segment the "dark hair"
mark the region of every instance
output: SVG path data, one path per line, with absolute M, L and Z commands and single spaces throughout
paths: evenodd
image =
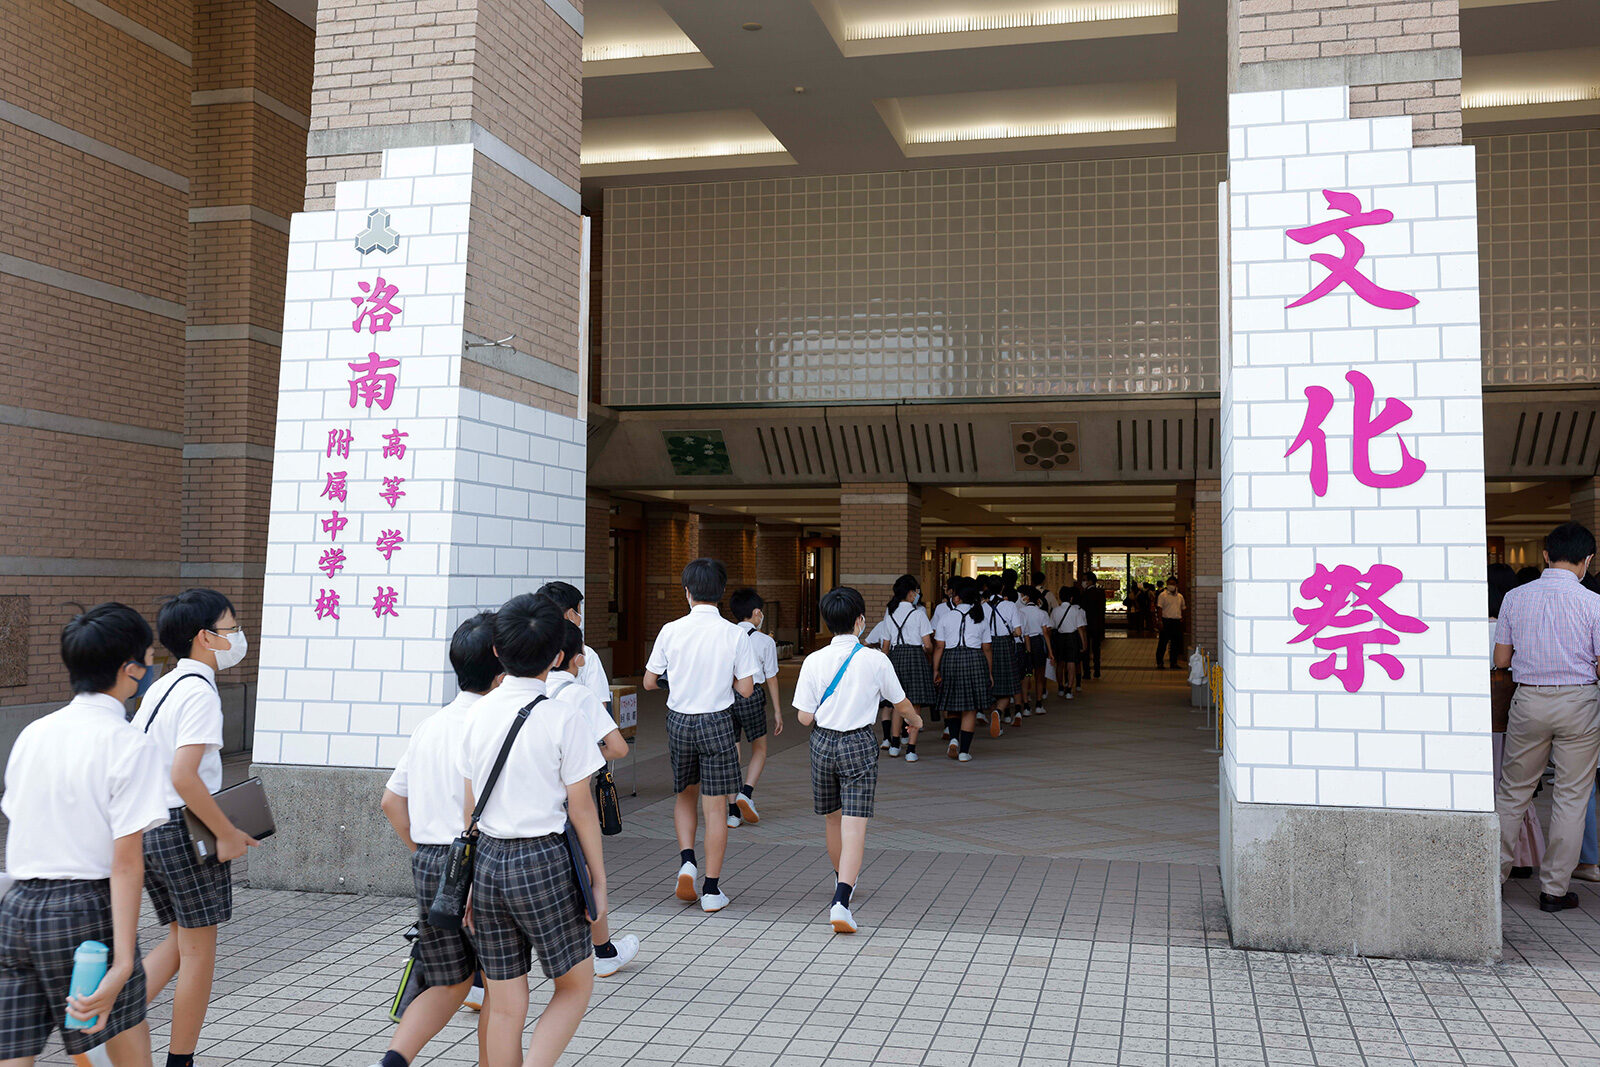
M 892 614 L 909 593 L 920 589 L 920 581 L 912 574 L 903 574 L 896 581 L 894 585 L 891 598 L 887 606 L 888 613 Z
M 496 614 L 494 620 L 495 649 L 506 673 L 519 677 L 536 678 L 550 668 L 560 650 L 564 637 L 562 612 L 550 598 L 534 594 L 520 594 L 507 601 Z
M 562 642 L 560 650 L 563 657 L 561 665 L 561 669 L 576 673 L 572 666 L 574 662 L 584 651 L 583 631 L 576 625 L 569 620 L 564 620 L 565 628 L 562 634 Z
M 121 668 L 130 661 L 142 664 L 153 643 L 152 631 L 143 616 L 126 605 L 112 602 L 99 605 L 73 618 L 62 629 L 60 641 L 60 657 L 67 668 L 73 693 L 100 693 L 109 691 L 116 685 Z
M 962 580 L 963 576 L 953 573 L 944 580 L 943 586 L 947 593 L 953 592 L 958 582 Z
M 982 603 L 982 597 L 978 582 L 970 578 L 958 577 L 955 582 L 952 593 L 953 597 L 969 607 L 968 618 L 974 622 L 982 622 L 984 617 Z
M 1031 584 L 1035 586 L 1043 586 L 1047 579 L 1045 573 L 1039 570 L 1034 570 L 1031 575 Z
M 1556 527 L 1544 538 L 1544 549 L 1551 562 L 1575 564 L 1581 563 L 1596 553 L 1596 541 L 1594 535 L 1579 522 L 1567 522 Z
M 1042 599 L 1038 589 L 1033 585 L 1026 585 L 1021 587 L 1016 591 L 1019 597 L 1025 597 L 1032 601 L 1037 601 Z
M 1084 572 L 1083 577 L 1092 582 L 1097 582 L 1098 580 L 1096 573 L 1091 570 Z
M 856 589 L 846 586 L 840 586 L 832 589 L 821 598 L 819 606 L 823 620 L 832 634 L 839 635 L 851 633 L 857 620 L 865 615 L 865 603 L 863 597 Z
M 1057 594 L 1058 600 L 1065 602 L 1072 591 L 1072 586 L 1064 585 L 1058 589 Z
M 1178 584 L 1178 578 L 1174 575 L 1170 575 L 1166 580 L 1166 584 Z
M 703 557 L 694 560 L 686 565 L 682 573 L 682 584 L 694 601 L 702 603 L 716 603 L 721 599 L 727 583 L 727 574 L 725 566 L 718 560 Z
M 1517 585 L 1516 571 L 1506 563 L 1491 563 L 1487 569 L 1488 591 L 1488 614 L 1490 618 L 1498 618 L 1505 593 Z
M 569 610 L 576 610 L 584 599 L 583 594 L 578 588 L 567 582 L 558 580 L 544 583 L 535 594 L 547 597 L 564 613 Z
M 495 653 L 495 615 L 490 612 L 480 612 L 460 624 L 452 636 L 449 651 L 449 659 L 461 690 L 480 694 L 488 692 L 503 668 Z
M 1018 573 L 1016 569 L 1012 568 L 1005 568 L 1001 574 L 1001 582 L 1004 587 L 1014 587 L 1018 577 Z
M 741 588 L 733 593 L 730 599 L 730 609 L 736 621 L 743 621 L 749 619 L 756 611 L 764 608 L 764 600 L 754 588 Z
M 1517 584 L 1519 585 L 1526 584 L 1539 578 L 1541 573 L 1539 568 L 1529 565 L 1519 569 L 1516 574 Z
M 162 645 L 178 658 L 189 657 L 194 643 L 200 632 L 210 630 L 223 615 L 234 610 L 230 601 L 222 593 L 206 588 L 193 588 L 164 600 L 158 612 L 156 629 Z

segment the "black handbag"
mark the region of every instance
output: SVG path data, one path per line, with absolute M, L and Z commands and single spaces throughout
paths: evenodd
M 470 822 L 464 833 L 451 844 L 444 873 L 427 914 L 427 920 L 432 927 L 444 930 L 458 930 L 462 928 L 468 895 L 472 881 L 478 834 L 477 825 L 515 741 L 531 710 L 547 697 L 543 693 L 519 710 L 512 723 L 472 813 Z
M 596 805 L 602 834 L 608 836 L 619 835 L 622 831 L 619 792 L 609 766 L 604 766 L 594 777 L 594 786 Z
M 420 960 L 419 933 L 417 925 L 413 924 L 403 935 L 410 945 L 408 957 L 401 973 L 399 985 L 390 1006 L 389 1015 L 392 1021 L 399 1023 L 406 1009 L 428 986 L 422 967 L 418 966 Z

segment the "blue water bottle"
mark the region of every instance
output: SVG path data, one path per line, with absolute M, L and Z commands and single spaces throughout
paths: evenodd
M 92 995 L 98 988 L 108 971 L 109 948 L 99 941 L 84 941 L 75 952 L 69 990 L 70 995 L 82 998 Z M 64 1026 L 68 1029 L 87 1029 L 96 1025 L 99 1016 L 81 1022 L 69 1013 L 65 1017 Z

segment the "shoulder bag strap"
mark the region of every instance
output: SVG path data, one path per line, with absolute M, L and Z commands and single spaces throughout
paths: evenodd
M 547 698 L 546 694 L 541 694 L 532 701 L 520 709 L 510 727 L 472 814 L 469 832 L 474 831 L 506 762 L 517 737 L 532 709 Z
M 817 706 L 818 710 L 834 693 L 851 661 L 864 645 L 857 643 L 838 670 L 819 701 Z
M 144 728 L 143 732 L 147 734 L 161 708 L 181 680 L 190 677 L 199 678 L 204 681 L 204 676 L 192 673 L 178 676 L 168 688 L 152 712 Z

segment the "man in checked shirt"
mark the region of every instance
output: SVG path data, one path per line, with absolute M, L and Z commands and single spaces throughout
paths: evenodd
M 1526 808 L 1547 763 L 1554 763 L 1555 774 L 1549 842 L 1541 869 L 1540 909 L 1550 913 L 1578 906 L 1578 896 L 1567 888 L 1579 856 L 1588 797 L 1594 786 L 1600 738 L 1600 597 L 1581 585 L 1595 556 L 1596 542 L 1592 532 L 1576 522 L 1557 526 L 1544 540 L 1545 568 L 1539 579 L 1513 589 L 1505 595 L 1495 631 L 1494 664 L 1496 670 L 1510 669 L 1518 687 L 1510 707 L 1503 770 L 1495 798 L 1501 829 L 1501 878 L 1507 879 Z

